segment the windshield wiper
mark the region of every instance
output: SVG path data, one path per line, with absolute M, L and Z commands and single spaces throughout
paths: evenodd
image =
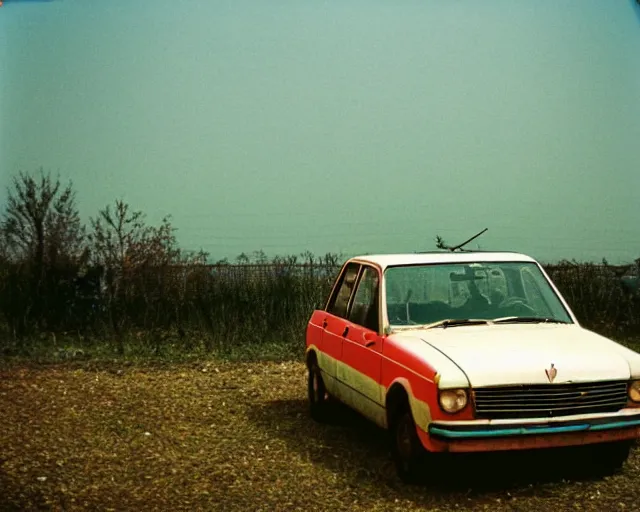
M 525 317 L 521 316 L 507 316 L 509 317 L 504 317 L 493 320 L 492 323 L 547 323 L 568 324 L 569 322 L 564 321 L 553 318 L 545 317 L 539 317 L 529 316 Z
M 491 321 L 484 319 L 445 319 L 429 324 L 422 327 L 424 329 L 428 329 L 440 327 L 444 328 L 465 325 L 472 325 L 489 324 Z
M 493 320 L 485 319 L 445 319 L 430 324 L 422 325 L 417 324 L 409 326 L 408 330 L 422 329 L 443 328 L 468 325 L 490 325 L 502 323 L 546 323 L 569 324 L 569 322 L 552 318 L 542 317 L 534 317 L 510 316 L 508 317 L 504 317 Z

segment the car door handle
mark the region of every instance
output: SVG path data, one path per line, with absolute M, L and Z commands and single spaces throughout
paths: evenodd
M 342 336 L 345 337 L 348 335 L 349 330 L 349 326 L 346 326 L 343 332 Z
M 367 348 L 372 346 L 375 345 L 376 341 L 374 340 L 370 340 L 372 341 L 369 341 L 365 343 L 365 347 L 367 347 Z
M 327 327 L 328 323 L 326 319 L 324 319 L 322 325 L 323 329 Z

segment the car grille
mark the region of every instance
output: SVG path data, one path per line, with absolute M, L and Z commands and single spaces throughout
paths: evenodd
M 627 381 L 611 381 L 607 382 L 530 385 L 516 385 L 479 388 L 472 390 L 475 404 L 476 418 L 483 419 L 498 419 L 544 417 L 552 417 L 579 414 L 614 412 L 624 407 L 627 402 Z

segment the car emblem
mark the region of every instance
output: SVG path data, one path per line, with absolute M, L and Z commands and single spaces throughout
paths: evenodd
M 557 370 L 552 362 L 550 368 L 545 370 L 545 372 L 550 383 L 552 383 L 556 377 L 557 375 Z

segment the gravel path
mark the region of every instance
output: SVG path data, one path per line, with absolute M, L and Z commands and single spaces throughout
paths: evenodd
M 489 510 L 493 511 L 640 510 L 640 450 L 634 451 L 623 472 L 611 477 L 579 477 L 574 464 L 564 468 L 568 455 L 558 452 L 450 459 L 432 465 L 423 485 L 407 486 L 398 481 L 385 448 L 383 432 L 341 407 L 336 408 L 335 421 L 328 425 L 316 425 L 307 414 L 304 366 L 299 363 L 205 363 L 186 367 L 144 368 L 132 366 L 90 367 L 51 366 L 39 368 L 15 367 L 0 370 L 0 510 L 152 510 L 291 511 L 295 510 L 410 511 Z

